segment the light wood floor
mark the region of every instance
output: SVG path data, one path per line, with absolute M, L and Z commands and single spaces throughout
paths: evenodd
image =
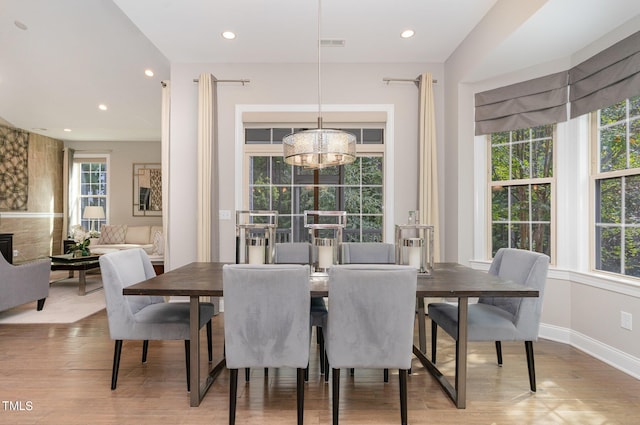
M 186 390 L 183 342 L 151 342 L 148 362 L 140 364 L 141 343 L 125 341 L 117 391 L 110 390 L 113 343 L 109 337 L 105 310 L 72 325 L 0 325 L 0 424 L 226 424 L 228 420 L 228 372 L 224 371 L 210 389 L 200 407 L 190 408 Z M 468 401 L 466 410 L 457 410 L 435 382 L 414 359 L 414 369 L 408 380 L 409 392 L 408 415 L 410 424 L 637 424 L 640 411 L 640 381 L 566 345 L 541 340 L 534 345 L 539 389 L 535 395 L 529 392 L 523 343 L 503 343 L 504 367 L 496 367 L 493 343 L 471 343 L 468 373 Z M 253 370 L 250 383 L 239 382 L 237 424 L 295 424 L 295 374 L 293 370 L 272 369 L 265 380 L 263 370 Z M 381 370 L 356 370 L 355 378 L 342 371 L 341 424 L 399 424 L 398 382 L 396 374 L 392 374 L 388 384 L 383 383 Z M 318 372 L 317 348 L 314 343 L 311 360 L 311 378 L 306 386 L 305 424 L 331 424 L 331 402 L 330 385 L 325 384 Z M 452 373 L 453 343 L 445 334 L 440 337 L 439 366 L 447 373 Z M 214 336 L 219 344 L 222 333 L 222 315 L 215 317 Z

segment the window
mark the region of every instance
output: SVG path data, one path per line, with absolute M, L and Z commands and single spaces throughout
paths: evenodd
M 620 102 L 595 112 L 593 116 L 595 125 L 594 152 L 596 160 L 594 164 L 593 177 L 595 193 L 594 229 L 595 233 L 595 269 L 640 278 L 640 118 L 640 95 Z
M 86 206 L 102 206 L 106 215 L 108 204 L 108 181 L 107 158 L 88 158 L 76 157 L 74 160 L 74 184 L 77 189 L 77 194 L 76 198 L 77 206 L 76 222 L 80 223 L 84 229 L 92 229 L 99 230 L 101 225 L 106 223 L 106 219 L 93 219 L 91 220 L 82 218 L 82 213 Z
M 546 125 L 537 127 L 496 133 L 489 135 L 490 178 L 489 187 L 491 214 L 491 252 L 493 257 L 499 248 L 505 247 L 522 249 L 545 253 L 551 257 L 553 244 L 552 220 L 554 184 L 553 171 L 553 157 L 554 125 Z
M 287 165 L 282 156 L 281 138 L 295 130 L 292 128 L 246 128 L 245 133 L 245 167 L 248 185 L 245 206 L 251 210 L 276 210 L 278 214 L 277 242 L 294 242 L 307 240 L 308 236 L 304 224 L 304 210 L 347 211 L 347 225 L 343 232 L 344 242 L 383 241 L 384 205 L 384 131 L 380 128 L 356 128 L 342 129 L 356 134 L 358 157 L 355 162 L 346 166 L 332 167 L 315 171 Z

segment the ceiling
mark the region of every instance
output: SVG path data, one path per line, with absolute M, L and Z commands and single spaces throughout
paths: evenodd
M 100 141 L 158 141 L 160 137 L 160 80 L 170 79 L 170 63 L 284 63 L 317 62 L 318 2 L 313 0 L 0 0 L 0 122 L 63 140 Z M 345 39 L 345 48 L 322 48 L 322 62 L 361 63 L 444 63 L 498 0 L 322 0 L 321 39 Z M 640 15 L 640 0 L 535 0 L 544 5 L 495 49 L 474 73 L 477 80 L 570 56 L 626 21 Z M 238 35 L 234 41 L 224 40 L 220 35 L 223 30 L 232 30 Z M 416 36 L 405 40 L 398 36 L 407 27 L 416 30 Z M 144 69 L 153 69 L 155 76 L 145 77 Z M 105 112 L 98 109 L 100 103 L 109 106 Z M 534 0 L 499 0 L 527 2 Z

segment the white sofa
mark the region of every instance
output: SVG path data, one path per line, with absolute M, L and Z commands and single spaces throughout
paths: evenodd
M 164 260 L 164 238 L 162 226 L 141 225 L 137 226 L 123 225 L 101 225 L 100 237 L 91 239 L 89 247 L 92 254 L 104 254 L 118 250 L 137 248 L 142 248 L 149 256 L 153 264 L 163 264 Z

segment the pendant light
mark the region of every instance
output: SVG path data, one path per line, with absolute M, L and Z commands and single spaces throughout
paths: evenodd
M 283 137 L 283 151 L 284 159 L 287 164 L 298 166 L 308 169 L 320 169 L 333 166 L 345 165 L 354 162 L 356 138 L 352 133 L 334 129 L 326 129 L 322 127 L 321 76 L 321 41 L 320 32 L 321 10 L 321 0 L 318 0 L 318 89 L 318 128 L 296 132 Z

